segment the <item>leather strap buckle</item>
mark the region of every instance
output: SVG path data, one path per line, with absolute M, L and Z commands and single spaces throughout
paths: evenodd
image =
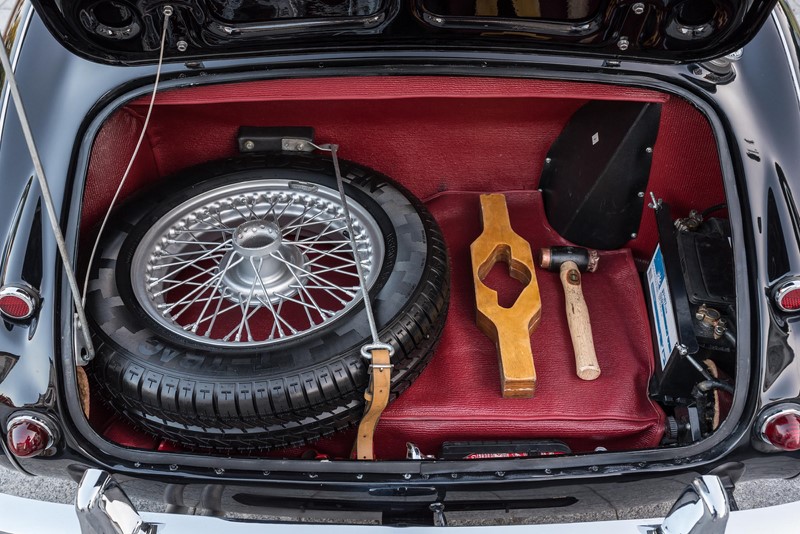
M 355 448 L 356 458 L 360 460 L 374 460 L 374 433 L 381 415 L 389 402 L 391 387 L 391 371 L 392 367 L 389 350 L 382 348 L 376 348 L 371 351 L 371 363 L 369 367 L 370 375 L 370 382 L 364 394 L 366 402 L 364 415 L 359 425 Z

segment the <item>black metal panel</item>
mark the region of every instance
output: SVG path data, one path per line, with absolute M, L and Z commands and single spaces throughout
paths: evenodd
M 732 306 L 735 302 L 735 279 L 730 241 L 730 225 L 726 219 L 711 218 L 704 222 L 697 231 L 677 232 L 677 242 L 689 300 L 693 304 L 723 307 Z
M 540 183 L 547 217 L 550 224 L 559 234 L 577 245 L 600 249 L 617 249 L 627 243 L 638 230 L 644 203 L 644 193 L 649 176 L 653 149 L 658 131 L 661 109 L 661 105 L 656 103 L 595 101 L 585 105 L 576 112 L 553 144 L 548 154 Z
M 651 382 L 650 391 L 651 396 L 664 400 L 666 396 L 673 397 L 688 396 L 693 385 L 702 379 L 702 375 L 695 369 L 687 359 L 699 351 L 699 346 L 692 321 L 694 315 L 690 306 L 684 277 L 681 265 L 683 260 L 678 247 L 677 234 L 669 206 L 663 202 L 654 210 L 666 277 L 677 331 L 678 340 L 664 366 L 657 356 L 654 377 Z M 654 346 L 658 347 L 658 340 L 655 330 L 656 319 L 651 316 L 651 328 L 653 332 Z M 652 307 L 649 302 L 648 308 L 652 315 Z M 649 301 L 654 297 L 647 292 Z
M 35 0 L 31 1 L 53 35 L 74 53 L 105 63 L 155 62 L 158 57 L 159 32 L 163 21 L 162 8 L 169 3 L 174 9 L 167 38 L 166 57 L 190 60 L 272 53 L 278 50 L 311 48 L 318 51 L 334 48 L 388 49 L 403 46 L 475 50 L 493 46 L 531 51 L 570 53 L 612 59 L 622 58 L 671 63 L 709 60 L 733 52 L 748 42 L 767 19 L 777 0 L 661 0 L 657 2 L 636 2 L 629 0 L 569 1 L 571 15 L 564 15 L 566 2 L 558 0 L 519 3 L 520 10 L 510 2 L 484 3 L 488 10 L 474 8 L 470 2 L 432 2 L 425 0 L 402 0 L 334 2 L 329 0 L 250 0 L 180 0 L 172 2 L 161 0 Z

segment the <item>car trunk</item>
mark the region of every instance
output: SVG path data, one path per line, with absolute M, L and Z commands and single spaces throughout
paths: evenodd
M 438 456 L 444 442 L 478 442 L 524 440 L 560 440 L 575 453 L 642 450 L 697 441 L 718 427 L 731 397 L 720 390 L 713 394 L 707 428 L 689 440 L 676 438 L 676 427 L 689 401 L 650 395 L 657 359 L 646 292 L 646 272 L 659 240 L 654 211 L 644 207 L 637 229 L 623 246 L 601 251 L 598 270 L 582 277 L 602 377 L 592 382 L 576 378 L 574 357 L 564 309 L 564 296 L 558 274 L 536 269 L 542 304 L 542 321 L 530 337 L 539 383 L 533 399 L 506 399 L 501 396 L 496 348 L 477 327 L 469 246 L 481 233 L 480 194 L 504 193 L 513 229 L 534 248 L 570 244 L 549 222 L 539 184 L 549 152 L 576 112 L 592 101 L 657 102 L 661 110 L 646 186 L 638 198 L 664 200 L 675 219 L 726 202 L 716 142 L 707 119 L 683 98 L 653 90 L 587 83 L 516 79 L 436 77 L 353 77 L 256 81 L 182 88 L 159 93 L 144 143 L 122 192 L 122 201 L 193 165 L 238 154 L 237 133 L 241 126 L 311 126 L 319 143 L 338 143 L 340 157 L 372 168 L 393 178 L 423 201 L 442 229 L 450 257 L 451 291 L 448 319 L 433 358 L 418 380 L 385 410 L 376 433 L 376 456 L 383 461 L 406 458 L 406 442 L 417 444 L 423 453 Z M 87 252 L 96 227 L 106 211 L 132 153 L 147 110 L 148 99 L 139 98 L 114 111 L 99 132 L 92 146 L 81 217 L 82 249 Z M 93 397 L 89 422 L 103 438 L 129 448 L 180 452 L 188 450 L 178 443 L 145 434 Z M 349 458 L 355 433 L 342 431 L 313 443 L 264 452 L 264 456 L 292 458 Z M 519 287 L 499 262 L 485 280 L 507 307 L 513 302 Z M 702 352 L 726 375 L 735 376 L 732 351 Z M 582 159 L 586 151 L 576 144 L 573 158 Z

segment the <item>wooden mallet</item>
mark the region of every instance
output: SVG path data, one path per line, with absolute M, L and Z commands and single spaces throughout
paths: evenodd
M 551 271 L 559 271 L 562 284 L 564 289 L 567 319 L 575 355 L 577 376 L 584 380 L 593 380 L 599 377 L 601 372 L 597 359 L 593 341 L 588 309 L 583 296 L 581 281 L 581 272 L 594 272 L 598 265 L 599 257 L 596 251 L 578 247 L 561 246 L 541 249 L 539 259 L 539 263 L 542 268 Z

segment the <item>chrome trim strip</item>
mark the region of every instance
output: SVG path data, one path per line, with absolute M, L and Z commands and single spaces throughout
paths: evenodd
M 800 82 L 797 69 L 800 66 L 796 66 L 792 61 L 791 49 L 783 28 L 778 18 L 777 9 L 783 9 L 779 3 L 773 10 L 770 16 L 772 18 L 777 30 L 780 39 L 783 46 L 786 57 L 789 64 L 790 70 L 792 77 L 795 91 L 795 95 L 799 106 L 800 106 Z

